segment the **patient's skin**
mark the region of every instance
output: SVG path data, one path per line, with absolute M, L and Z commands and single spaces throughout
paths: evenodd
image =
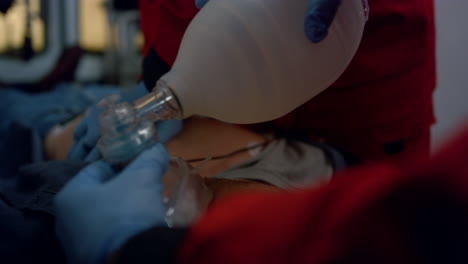
M 246 147 L 250 144 L 256 144 L 264 142 L 266 139 L 264 136 L 257 134 L 246 129 L 235 125 L 229 124 L 208 118 L 191 118 L 184 123 L 184 128 L 182 132 L 172 140 L 168 142 L 167 146 L 169 153 L 173 156 L 177 156 L 186 160 L 223 155 Z M 201 170 L 201 177 L 209 177 L 219 173 L 251 157 L 250 152 L 243 152 L 225 159 L 209 161 Z M 196 167 L 199 163 L 191 163 L 191 165 Z
M 264 142 L 267 139 L 261 135 L 236 125 L 229 124 L 208 118 L 195 117 L 189 119 L 184 122 L 184 128 L 180 134 L 168 142 L 166 146 L 171 156 L 177 156 L 186 160 L 223 155 L 246 147 L 250 144 L 255 144 Z M 78 125 L 83 117 L 79 117 L 69 123 L 60 129 L 52 129 L 46 137 L 45 146 L 46 158 L 62 160 L 66 158 L 67 154 L 73 143 L 73 134 L 74 128 Z M 251 181 L 237 180 L 206 179 L 205 182 L 214 194 L 214 201 L 237 193 L 249 191 L 269 191 L 278 189 L 268 184 Z M 243 152 L 228 158 L 208 161 L 200 170 L 200 175 L 205 178 L 213 176 L 251 157 L 250 152 Z M 194 162 L 190 164 L 195 167 L 201 162 Z

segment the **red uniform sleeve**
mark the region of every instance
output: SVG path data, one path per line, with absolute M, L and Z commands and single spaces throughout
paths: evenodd
M 400 168 L 377 164 L 352 170 L 336 178 L 329 184 L 318 189 L 286 194 L 259 194 L 234 198 L 215 205 L 189 232 L 179 250 L 178 263 L 401 263 L 468 263 L 468 255 L 464 247 L 468 244 L 468 166 L 468 129 L 460 138 L 450 145 L 427 165 L 411 165 Z
M 146 56 L 152 47 L 157 53 L 167 64 L 172 65 L 175 60 L 182 39 L 186 29 L 193 18 L 199 10 L 195 5 L 195 0 L 139 0 L 140 22 L 145 41 L 143 53 Z
M 365 160 L 374 160 L 406 152 L 411 156 L 421 155 L 425 160 L 429 156 L 430 146 L 429 129 L 434 120 L 432 95 L 436 85 L 435 43 L 434 0 L 369 0 L 370 8 L 370 17 L 365 29 L 362 41 L 358 51 L 348 68 L 335 84 L 288 115 L 273 122 L 277 126 L 288 129 L 299 129 L 307 131 L 312 138 L 324 138 L 330 144 Z

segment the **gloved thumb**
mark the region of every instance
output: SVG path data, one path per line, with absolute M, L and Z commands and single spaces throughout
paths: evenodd
M 318 43 L 327 37 L 329 28 L 333 21 L 336 15 L 338 8 L 341 4 L 341 0 L 309 0 L 309 4 L 305 18 L 304 24 L 305 28 L 305 33 L 309 40 L 314 43 Z
M 78 142 L 74 144 L 68 153 L 67 158 L 71 160 L 83 160 L 86 156 L 88 152 L 85 146 L 83 141 L 78 141 Z
M 83 119 L 74 130 L 73 136 L 75 141 L 79 141 L 82 137 L 84 137 L 87 131 L 88 126 L 87 125 L 86 119 Z
M 106 180 L 112 177 L 115 173 L 112 168 L 109 164 L 103 161 L 98 161 L 86 167 L 82 170 L 67 184 L 65 188 L 72 188 L 77 191 L 82 190 L 102 184 Z
M 156 182 L 160 182 L 161 178 L 164 174 L 167 169 L 169 162 L 169 155 L 166 149 L 162 144 L 158 143 L 149 149 L 144 152 L 139 156 L 131 163 L 126 167 L 118 177 L 121 181 L 129 181 L 129 183 L 150 184 Z
M 96 147 L 94 147 L 86 157 L 85 160 L 85 162 L 93 162 L 99 160 L 101 157 L 101 155 L 98 148 Z

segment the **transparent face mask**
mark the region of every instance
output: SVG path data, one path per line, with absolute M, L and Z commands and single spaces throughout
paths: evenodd
M 185 161 L 183 159 L 174 157 L 175 158 L 171 158 L 170 165 L 163 179 L 164 189 L 164 204 L 166 208 L 166 222 L 169 227 L 182 227 L 187 226 L 194 222 L 205 210 L 212 199 L 213 195 L 210 189 L 205 184 L 203 179 L 199 174 L 199 170 L 202 165 L 197 168 L 193 168 Z
M 139 116 L 132 105 L 125 103 L 118 103 L 120 97 L 116 96 L 111 96 L 100 102 L 99 106 L 104 110 L 100 117 L 101 138 L 98 142 L 98 147 L 104 159 L 110 163 L 115 164 L 124 164 L 130 161 L 143 151 L 156 143 L 158 138 L 156 129 L 153 122 Z
M 121 168 L 125 167 L 129 163 L 142 152 L 157 143 L 158 138 L 156 129 L 153 121 L 139 115 L 131 105 L 127 103 L 118 103 L 120 97 L 116 96 L 112 96 L 103 100 L 100 105 L 104 110 L 100 117 L 101 125 L 101 138 L 98 142 L 99 149 L 104 159 L 108 162 Z M 198 172 L 204 163 L 196 169 L 191 167 L 187 162 L 180 158 L 172 157 L 168 169 L 163 178 L 163 183 L 164 189 L 162 198 L 166 209 L 165 214 L 166 222 L 169 227 L 182 227 L 190 224 L 201 215 L 211 200 L 212 196 L 211 192 L 204 183 Z

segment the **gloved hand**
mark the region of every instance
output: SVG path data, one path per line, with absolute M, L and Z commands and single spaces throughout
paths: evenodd
M 95 162 L 78 173 L 56 196 L 54 202 L 56 214 L 56 232 L 68 259 L 70 263 L 105 263 L 105 259 L 114 251 L 120 247 L 133 236 L 156 225 L 165 225 L 165 212 L 163 204 L 163 188 L 161 178 L 167 169 L 169 161 L 168 153 L 162 144 L 157 144 L 150 149 L 144 152 L 131 163 L 126 169 L 116 176 L 110 165 L 103 161 Z
M 309 40 L 315 43 L 318 43 L 325 39 L 328 33 L 328 29 L 332 22 L 335 16 L 339 6 L 341 4 L 341 0 L 309 0 L 309 5 L 306 14 L 304 23 L 305 33 Z M 209 0 L 195 0 L 195 3 L 198 8 L 202 8 Z
M 68 155 L 68 159 L 77 160 L 84 160 L 88 162 L 96 161 L 101 157 L 96 145 L 100 135 L 100 124 L 99 117 L 103 110 L 97 104 L 89 109 L 85 117 L 75 129 L 74 134 L 74 143 Z M 171 120 L 167 121 L 160 121 L 155 124 L 158 132 L 159 141 L 164 143 L 166 142 L 180 131 L 182 127 L 181 121 L 175 120 Z M 122 101 L 131 102 L 143 96 L 148 93 L 146 88 L 142 82 L 136 88 L 128 91 L 124 91 L 119 94 Z
M 94 161 L 99 159 L 100 155 L 98 150 L 96 144 L 100 136 L 100 132 L 99 117 L 102 111 L 102 109 L 97 105 L 95 105 L 89 108 L 84 117 L 75 129 L 73 135 L 74 139 L 74 143 L 68 154 L 68 159 L 75 160 L 82 160 L 90 162 Z

